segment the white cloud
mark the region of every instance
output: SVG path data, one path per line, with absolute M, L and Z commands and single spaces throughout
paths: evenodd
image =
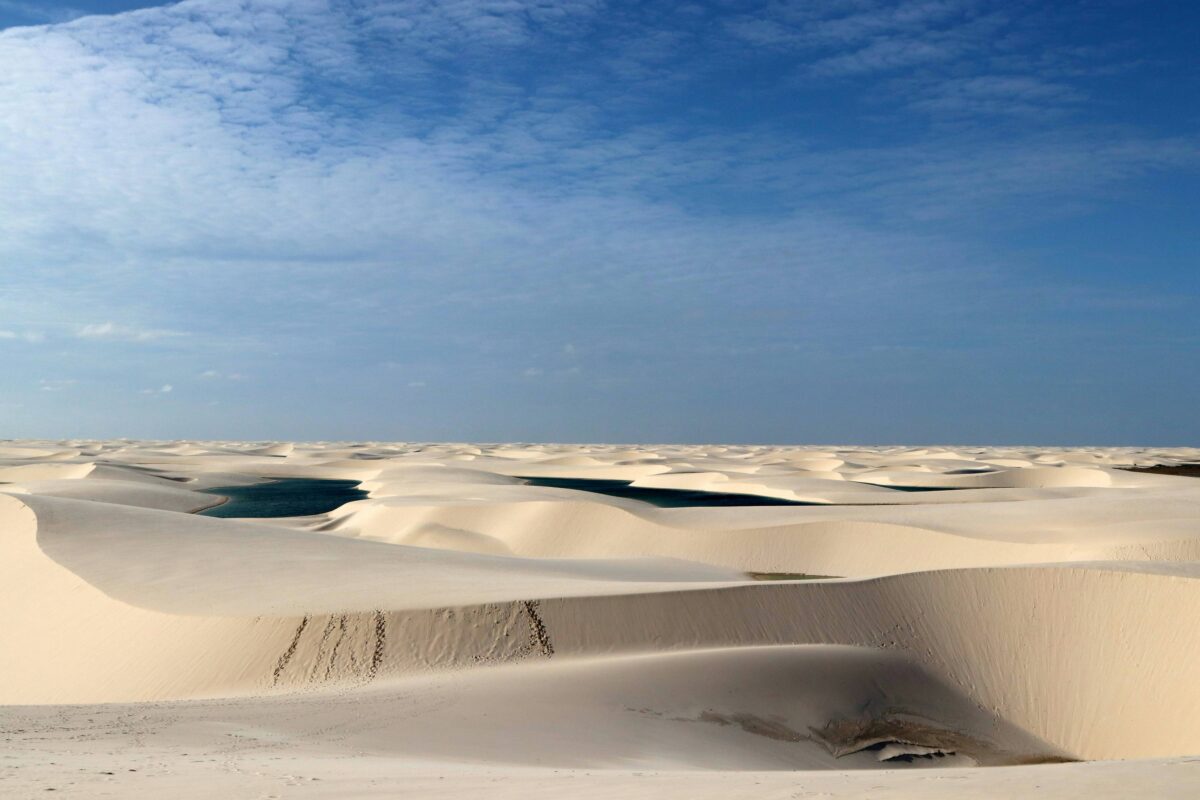
M 158 388 L 149 388 L 141 390 L 140 394 L 149 395 L 155 395 L 168 394 L 173 391 L 173 386 L 170 384 L 165 384 Z
M 443 273 L 471 273 L 484 292 L 505 271 L 560 273 L 563 260 L 635 273 L 704 272 L 707 263 L 735 260 L 749 242 L 763 242 L 777 272 L 792 272 L 799 254 L 823 248 L 828 237 L 814 232 L 840 227 L 849 242 L 863 234 L 847 219 L 882 201 L 902 210 L 928 197 L 930 184 L 916 169 L 928 155 L 957 158 L 967 174 L 992 150 L 948 139 L 881 150 L 813 151 L 794 136 L 757 131 L 678 130 L 665 123 L 611 126 L 604 105 L 623 102 L 622 93 L 576 86 L 548 72 L 532 90 L 504 73 L 505 57 L 555 40 L 549 35 L 586 33 L 600 6 L 596 3 L 411 5 L 244 2 L 235 4 L 199 1 L 119 17 L 91 18 L 66 27 L 1 33 L 0 134 L 6 180 L 26 190 L 0 194 L 0 256 L 38 257 L 76 275 L 96 260 L 94 284 L 140 285 L 162 260 L 192 259 L 210 272 L 284 264 L 293 272 L 324 263 L 387 263 L 393 272 L 417 272 L 432 263 Z M 851 4 L 852 13 L 803 13 L 774 6 L 758 15 L 827 62 L 912 64 L 986 40 L 989 29 L 970 2 Z M 1074 186 L 1073 180 L 1104 183 L 1159 167 L 1154 159 L 1129 156 L 1131 148 L 1109 147 L 1103 165 L 1093 161 L 1085 140 L 1051 178 L 1036 170 L 989 186 L 986 200 Z M 699 220 L 656 195 L 696 185 L 790 198 L 767 224 L 754 217 Z M 973 75 L 941 88 L 922 85 L 911 91 L 925 104 L 992 103 L 1015 94 L 1023 104 L 1056 98 L 1017 73 L 1001 81 Z M 393 80 L 406 102 L 379 104 L 380 117 L 341 120 L 337 100 L 359 104 L 355 86 Z M 444 95 L 437 60 L 456 48 L 469 69 L 472 47 L 497 56 L 465 79 L 461 94 Z M 979 215 L 976 187 L 943 182 L 934 201 L 965 216 Z M 177 333 L 125 329 L 101 322 L 93 336 L 145 342 Z M 319 101 L 305 88 L 325 81 L 350 94 Z M 1040 143 L 1006 142 L 1016 163 Z M 1146 152 L 1173 144 L 1135 139 L 1127 143 Z M 391 41 L 386 59 L 371 49 L 374 36 Z M 654 30 L 635 29 L 630 39 L 653 39 Z M 113 266 L 108 257 L 120 253 L 128 266 Z M 924 34 L 943 30 L 946 44 Z
M 79 382 L 75 379 L 43 379 L 39 381 L 41 391 L 54 392 L 61 391 L 72 387 Z
M 1082 92 L 1060 81 L 1046 80 L 1038 75 L 982 75 L 967 77 L 951 77 L 930 84 L 919 91 L 924 95 L 913 100 L 912 107 L 942 115 L 952 114 L 962 117 L 1003 114 L 1045 115 L 1057 109 L 1064 113 L 1077 107 L 1085 98 Z
M 44 341 L 45 337 L 43 333 L 36 331 L 22 331 L 0 330 L 0 340 L 16 340 L 23 341 L 27 343 L 40 343 Z
M 185 336 L 183 332 L 159 329 L 147 329 L 115 324 L 111 322 L 87 324 L 78 328 L 76 332 L 77 337 L 85 339 L 111 340 L 129 342 L 150 342 L 170 338 Z
M 1046 215 L 1056 199 L 1089 201 L 1131 178 L 1197 163 L 1194 143 L 1122 127 L 1079 126 L 1010 136 L 976 117 L 1088 106 L 1086 90 L 1061 67 L 999 51 L 1012 37 L 991 35 L 1017 10 L 981 15 L 972 1 L 764 3 L 729 37 L 704 14 L 690 27 L 671 17 L 604 14 L 596 3 L 192 0 L 133 14 L 0 33 L 0 172 L 11 191 L 0 191 L 0 263 L 29 265 L 6 273 L 0 316 L 11 333 L 27 326 L 131 346 L 169 340 L 190 357 L 179 364 L 150 363 L 168 348 L 106 346 L 104 368 L 144 376 L 123 386 L 151 385 L 148 375 L 191 375 L 211 381 L 238 380 L 241 374 L 205 368 L 231 356 L 263 385 L 283 358 L 323 369 L 378 363 L 447 381 L 434 365 L 473 357 L 512 377 L 585 361 L 566 340 L 583 341 L 589 372 L 599 373 L 602 355 L 651 353 L 602 363 L 655 365 L 709 337 L 746 353 L 804 338 L 864 336 L 985 302 L 962 288 L 1010 254 L 971 240 L 971 227 L 996 229 L 1011 215 Z M 677 100 L 752 72 L 764 48 L 793 75 L 763 71 L 755 89 L 764 124 L 717 119 L 720 104 L 679 113 Z M 845 95 L 827 111 L 805 107 L 807 88 Z M 559 51 L 573 54 L 569 69 L 528 69 Z M 914 133 L 927 115 L 954 119 L 955 128 Z M 220 336 L 242 336 L 252 347 L 217 346 Z

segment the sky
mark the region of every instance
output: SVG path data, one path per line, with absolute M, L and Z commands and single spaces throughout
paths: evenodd
M 1196 58 L 1200 5 L 1191 2 L 919 0 L 611 2 L 596 0 L 196 0 L 170 4 L 124 0 L 0 0 L 0 437 L 297 440 L 1166 445 L 1200 445 L 1200 58 Z

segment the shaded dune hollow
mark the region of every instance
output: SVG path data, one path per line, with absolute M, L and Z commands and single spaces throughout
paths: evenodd
M 147 484 L 144 506 L 133 488 L 115 492 L 113 468 L 100 480 L 56 464 L 41 480 L 0 493 L 0 706 L 122 703 L 186 720 L 212 714 L 217 700 L 229 717 L 295 735 L 295 719 L 280 712 L 289 703 L 325 717 L 370 720 L 371 740 L 356 727 L 338 745 L 442 762 L 597 768 L 625 765 L 695 770 L 854 770 L 988 767 L 1200 754 L 1200 687 L 1190 666 L 1200 657 L 1200 569 L 1191 560 L 1188 509 L 1200 505 L 1189 479 L 1148 473 L 1115 480 L 1147 481 L 1149 497 L 1166 497 L 1164 524 L 1119 519 L 1093 541 L 1064 523 L 1045 533 L 1047 558 L 804 581 L 752 581 L 746 564 L 811 575 L 833 533 L 807 540 L 802 531 L 836 513 L 836 521 L 881 538 L 896 534 L 849 502 L 845 511 L 767 504 L 760 509 L 640 509 L 623 499 L 582 500 L 561 487 L 530 486 L 504 472 L 529 472 L 529 463 L 480 468 L 478 482 L 461 465 L 442 483 L 435 482 L 442 466 L 382 469 L 377 459 L 323 453 L 319 459 L 299 448 L 178 459 L 152 453 L 133 475 Z M 316 476 L 361 481 L 365 495 L 326 515 L 258 521 L 186 514 L 212 502 L 204 488 L 226 485 L 240 457 L 301 463 Z M 1038 542 L 977 522 L 993 504 L 1016 532 L 1027 521 L 1012 513 L 1012 504 L 1046 503 L 1049 509 L 1126 491 L 1133 498 L 1144 484 L 1099 487 L 1092 465 L 1078 486 L 1018 487 L 999 499 L 972 499 L 902 513 L 903 530 L 1036 554 Z M 696 531 L 698 537 L 726 538 L 690 561 L 684 551 L 596 553 L 597 520 L 626 520 L 638 531 Z M 535 510 L 560 501 L 555 553 L 539 553 L 549 534 L 524 535 L 519 524 L 486 528 L 486 508 Z M 437 525 L 497 544 L 461 548 L 414 544 L 408 529 Z M 546 457 L 545 471 L 602 473 L 603 458 L 582 464 Z M 740 529 L 766 533 L 745 536 L 753 545 L 735 563 L 724 556 Z M 1144 553 L 1128 558 L 1065 560 L 1070 547 L 1080 552 Z M 779 492 L 791 468 L 756 477 L 771 491 Z M 809 458 L 829 474 L 850 458 Z M 558 732 L 587 731 L 575 742 Z

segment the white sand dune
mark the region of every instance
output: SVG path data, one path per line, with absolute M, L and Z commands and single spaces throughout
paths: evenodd
M 953 797 L 943 779 L 981 796 L 1007 797 L 1043 784 L 1060 796 L 1102 796 L 1096 786 L 1190 798 L 1200 786 L 1190 755 L 1200 753 L 1200 629 L 1190 623 L 1200 612 L 1200 480 L 1120 471 L 1119 467 L 1200 462 L 1200 450 L 677 447 L 122 442 L 8 442 L 0 446 L 0 714 L 6 763 L 0 794 L 19 796 L 70 788 L 86 795 L 202 796 L 187 781 L 218 787 L 224 796 L 373 796 L 400 779 L 414 796 L 475 794 L 537 796 L 542 784 L 585 796 L 797 796 L 798 785 L 830 796 Z M 219 499 L 198 490 L 289 477 L 357 479 L 370 496 L 316 516 L 253 520 L 196 516 Z M 761 495 L 814 505 L 662 508 L 634 499 L 525 484 L 534 477 L 627 481 L 640 488 Z M 750 574 L 827 576 L 817 580 L 754 580 Z

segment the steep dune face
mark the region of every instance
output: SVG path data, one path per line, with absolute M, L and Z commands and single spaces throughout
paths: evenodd
M 1173 714 L 1200 717 L 1200 691 L 1179 663 L 1200 650 L 1200 634 L 1175 629 L 1178 616 L 1195 610 L 1195 580 L 1181 564 L 1174 574 L 1144 574 L 1134 565 L 993 569 L 914 574 L 865 582 L 781 583 L 678 591 L 663 579 L 633 590 L 615 580 L 594 581 L 582 598 L 528 601 L 550 576 L 524 572 L 519 582 L 504 584 L 506 560 L 472 565 L 471 582 L 486 581 L 485 594 L 508 594 L 511 601 L 424 611 L 411 589 L 389 588 L 390 580 L 419 580 L 413 570 L 433 570 L 446 582 L 460 566 L 452 560 L 381 560 L 388 546 L 294 534 L 244 522 L 230 539 L 219 521 L 184 517 L 176 521 L 192 543 L 123 541 L 97 530 L 79 548 L 61 540 L 61 526 L 79 523 L 54 500 L 33 500 L 48 529 L 41 532 L 42 547 L 31 547 L 39 519 L 6 498 L 6 585 L 32 596 L 72 598 L 67 602 L 30 604 L 5 636 L 14 646 L 2 683 L 8 702 L 157 699 L 365 682 L 418 669 L 572 656 L 771 644 L 836 643 L 903 652 L 946 677 L 973 701 L 1068 753 L 1087 758 L 1183 754 L 1200 748 L 1200 733 L 1161 724 Z M 257 564 L 269 550 L 297 544 L 306 536 L 321 547 L 308 565 L 293 559 L 277 575 L 261 567 L 239 571 L 237 564 Z M 139 510 L 83 509 L 72 503 L 69 513 L 92 512 L 91 522 L 130 529 L 141 516 L 165 526 L 162 516 Z M 46 647 L 47 630 L 57 632 L 52 647 Z
M 562 764 L 584 766 L 599 759 L 652 757 L 702 769 L 867 769 L 880 767 L 994 765 L 1064 760 L 1067 755 L 988 712 L 928 670 L 896 653 L 858 647 L 804 646 L 727 648 L 599 659 L 576 659 L 477 673 L 455 686 L 455 704 L 445 712 L 467 724 L 448 725 L 455 739 L 425 743 L 448 757 L 485 747 L 486 726 L 474 724 L 516 702 L 530 718 L 518 724 L 529 750 L 529 763 L 553 753 Z M 558 732 L 578 719 L 588 719 L 594 750 L 583 755 L 564 745 Z
M 431 664 L 456 665 L 523 655 L 523 600 L 548 588 L 556 594 L 602 594 L 739 577 L 733 572 L 679 562 L 545 561 L 491 558 L 285 531 L 278 527 L 52 497 L 0 495 L 3 529 L 0 575 L 7 596 L 6 656 L 0 664 L 0 702 L 87 702 L 242 694 L 273 688 L 375 679 L 379 673 Z M 481 613 L 489 624 L 475 636 L 442 623 L 443 609 L 463 602 L 505 602 Z M 437 612 L 406 615 L 402 611 L 431 608 Z M 515 626 L 522 634 L 512 637 L 506 629 Z
M 108 596 L 79 575 L 55 563 L 38 547 L 38 519 L 31 508 L 14 498 L 0 495 L 0 584 L 3 588 L 5 613 L 0 624 L 0 703 L 90 702 L 181 697 L 264 687 L 260 674 L 269 667 L 268 652 L 286 646 L 287 625 L 274 621 L 212 617 L 188 618 L 132 606 Z
M 134 606 L 176 614 L 239 616 L 297 615 L 328 612 L 421 609 L 529 598 L 538 595 L 569 596 L 640 592 L 655 588 L 737 581 L 745 577 L 733 570 L 668 559 L 542 559 L 510 558 L 381 543 L 288 529 L 247 520 L 228 520 L 58 498 L 28 496 L 20 499 L 37 517 L 37 554 L 55 562 L 106 594 Z
M 363 702 L 377 709 L 371 728 L 323 746 L 377 750 L 408 761 L 578 768 L 629 766 L 691 770 L 800 770 L 996 765 L 1085 759 L 1162 758 L 1200 753 L 1200 687 L 1190 666 L 1200 659 L 1200 629 L 1186 622 L 1200 613 L 1200 480 L 1118 471 L 1123 464 L 1186 463 L 1199 452 L 853 449 L 528 447 L 33 443 L 4 450 L 0 491 L 0 704 L 179 702 L 170 713 L 205 727 L 279 720 L 273 737 L 309 736 L 276 712 L 296 702 L 315 718 L 335 720 Z M 186 514 L 215 501 L 199 487 L 295 477 L 360 478 L 370 497 L 317 516 L 254 521 Z M 821 505 L 749 508 L 663 508 L 580 490 L 539 488 L 513 477 L 540 473 L 581 477 L 606 475 L 672 489 L 804 494 Z M 753 581 L 747 572 L 836 576 L 818 580 Z M 206 705 L 195 698 L 226 698 L 226 705 Z
M 653 596 L 593 598 L 585 605 L 567 600 L 542 603 L 541 613 L 556 651 L 595 653 L 669 647 L 682 648 L 804 642 L 851 644 L 907 654 L 956 686 L 974 702 L 1079 758 L 1142 757 L 1191 753 L 1200 748 L 1200 726 L 1187 723 L 1200 709 L 1200 697 L 1191 670 L 1181 667 L 1200 650 L 1200 635 L 1178 624 L 1196 609 L 1198 586 L 1195 575 L 1150 574 L 1099 567 L 1030 567 L 950 571 L 905 575 L 871 581 L 752 586 Z
M 4 587 L 6 612 L 0 625 L 0 704 L 81 703 L 245 695 L 342 683 L 365 684 L 388 672 L 430 664 L 455 665 L 458 652 L 479 656 L 493 651 L 494 661 L 513 657 L 501 647 L 478 641 L 460 642 L 464 633 L 439 630 L 444 612 L 421 614 L 412 619 L 348 598 L 344 612 L 316 614 L 304 610 L 301 598 L 293 609 L 267 604 L 253 613 L 244 605 L 235 609 L 221 594 L 247 586 L 251 597 L 271 596 L 270 577 L 251 569 L 235 575 L 223 568 L 246 557 L 236 546 L 227 561 L 206 564 L 192 552 L 148 549 L 133 576 L 120 571 L 130 565 L 130 552 L 97 533 L 91 552 L 72 554 L 88 561 L 81 575 L 62 566 L 38 545 L 49 542 L 49 552 L 70 552 L 71 542 L 55 542 L 58 532 L 42 530 L 32 507 L 0 494 L 0 584 Z M 429 646 L 408 649 L 404 636 L 410 633 Z M 112 571 L 93 584 L 83 576 L 102 573 L 107 566 Z M 95 509 L 102 525 L 105 508 Z M 115 574 L 135 582 L 123 584 Z
M 537 660 L 477 670 L 438 673 L 362 686 L 353 693 L 367 699 L 354 716 L 358 732 L 343 711 L 335 724 L 350 728 L 340 746 L 352 750 L 366 747 L 427 758 L 483 765 L 505 763 L 526 768 L 549 763 L 565 769 L 622 765 L 698 770 L 894 769 L 1055 762 L 1067 758 L 1061 751 L 1023 732 L 976 705 L 935 675 L 897 654 L 864 648 L 802 646 L 729 648 L 620 657 Z M 262 725 L 280 711 L 279 703 L 265 700 L 241 715 Z M 413 715 L 412 704 L 420 704 L 414 724 L 399 726 L 394 720 Z M 296 722 L 284 720 L 275 725 L 295 731 Z M 373 735 L 377 725 L 387 729 L 387 739 Z

